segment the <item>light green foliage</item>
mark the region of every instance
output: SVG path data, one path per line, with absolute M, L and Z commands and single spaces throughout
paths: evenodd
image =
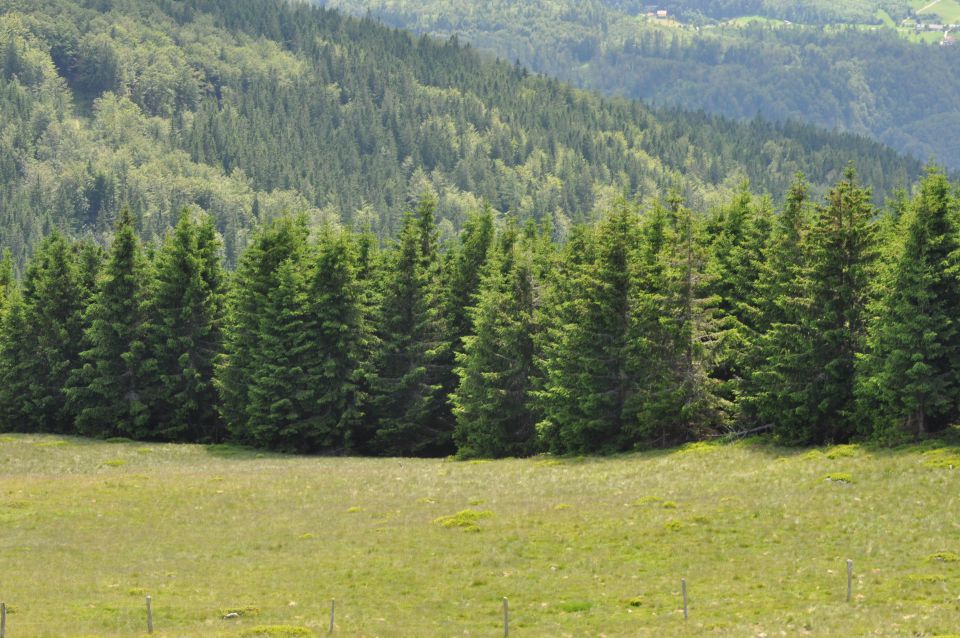
M 708 455 L 662 451 L 541 466 L 536 458 L 472 464 L 438 460 L 224 455 L 208 446 L 99 442 L 71 438 L 9 435 L 0 440 L 0 521 L 4 554 L 8 635 L 135 637 L 145 632 L 142 592 L 153 597 L 155 634 L 191 638 L 234 638 L 263 627 L 296 627 L 324 635 L 332 597 L 336 599 L 336 635 L 417 637 L 496 634 L 503 596 L 509 596 L 513 633 L 535 636 L 753 636 L 760 634 L 893 637 L 946 634 L 960 625 L 956 596 L 960 581 L 954 525 L 960 472 L 923 466 L 925 446 L 886 450 L 864 449 L 856 457 L 805 459 L 797 451 L 754 442 L 718 446 Z M 434 519 L 466 510 L 495 513 L 475 520 L 479 533 L 441 527 Z M 678 573 L 687 579 L 691 618 L 682 620 Z M 854 559 L 854 601 L 846 603 L 845 559 Z M 674 510 L 655 502 L 632 506 L 643 494 L 678 503 Z M 824 475 L 847 472 L 853 483 L 824 482 Z M 121 467 L 101 467 L 117 457 L 127 460 Z M 430 506 L 416 501 L 426 493 L 438 502 Z M 347 514 L 347 505 L 363 508 L 359 514 Z M 224 620 L 230 610 L 244 615 Z
M 452 515 L 438 517 L 432 522 L 444 528 L 459 528 L 469 532 L 478 532 L 481 528 L 478 523 L 480 520 L 492 517 L 493 513 L 487 510 L 480 511 L 467 509 Z
M 827 482 L 848 483 L 852 483 L 853 481 L 852 475 L 850 473 L 842 472 L 833 472 L 826 474 L 822 479 Z
M 240 635 L 244 638 L 310 638 L 316 635 L 313 631 L 306 627 L 289 625 L 265 625 L 261 626 L 256 626 L 243 631 Z

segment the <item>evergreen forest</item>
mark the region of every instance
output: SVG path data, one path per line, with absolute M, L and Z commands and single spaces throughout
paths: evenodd
M 960 125 L 955 106 L 960 100 L 960 46 L 940 46 L 944 34 L 898 27 L 906 17 L 924 24 L 957 22 L 936 16 L 936 3 L 909 3 L 904 0 L 662 0 L 657 3 L 637 0 L 562 0 L 522 3 L 503 0 L 469 0 L 323 0 L 327 4 L 365 16 L 368 12 L 389 24 L 444 38 L 457 36 L 484 50 L 585 88 L 641 99 L 663 107 L 680 107 L 747 121 L 758 116 L 775 122 L 797 121 L 868 136 L 925 162 L 932 158 L 953 170 L 960 169 L 960 147 L 953 133 Z M 647 19 L 651 7 L 669 11 L 670 20 Z M 931 9 L 919 15 L 912 9 L 929 4 Z
M 43 239 L 18 283 L 8 251 L 0 271 L 0 428 L 159 441 L 232 442 L 274 450 L 304 453 L 484 457 L 618 452 L 746 432 L 769 431 L 780 442 L 799 444 L 869 440 L 896 442 L 927 436 L 956 423 L 960 410 L 960 198 L 944 172 L 931 166 L 910 194 L 902 193 L 879 210 L 851 166 L 823 197 L 813 197 L 804 176 L 797 175 L 779 205 L 741 184 L 732 196 L 709 210 L 692 210 L 677 191 L 645 203 L 620 197 L 592 224 L 573 225 L 564 241 L 557 242 L 550 218 L 520 222 L 485 205 L 469 213 L 459 234 L 442 239 L 435 196 L 426 192 L 403 217 L 397 239 L 381 244 L 373 233 L 326 223 L 312 226 L 305 215 L 280 215 L 255 232 L 232 273 L 224 269 L 224 246 L 211 215 L 185 209 L 160 243 L 142 243 L 129 208 L 121 209 L 108 248 L 54 231 Z
M 796 123 L 745 122 L 593 95 L 478 52 L 458 41 L 423 38 L 308 3 L 261 0 L 9 0 L 0 17 L 0 430 L 181 442 L 224 442 L 297 453 L 485 457 L 618 452 L 754 431 L 771 431 L 780 442 L 896 441 L 934 434 L 956 420 L 960 404 L 960 267 L 957 190 L 946 171 L 917 162 L 871 140 Z
M 638 102 L 597 97 L 512 64 L 497 62 L 458 42 L 429 39 L 303 3 L 267 0 L 11 0 L 0 5 L 0 246 L 10 249 L 18 277 L 35 246 L 52 230 L 105 245 L 124 205 L 128 206 L 138 235 L 149 243 L 159 243 L 184 206 L 211 214 L 232 270 L 257 229 L 284 212 L 306 212 L 311 226 L 339 221 L 356 230 L 368 228 L 382 241 L 399 236 L 404 214 L 426 190 L 435 196 L 440 234 L 447 241 L 463 229 L 468 213 L 487 203 L 522 222 L 548 218 L 558 239 L 575 224 L 592 221 L 618 197 L 656 198 L 676 189 L 693 205 L 708 208 L 734 192 L 744 177 L 759 191 L 782 195 L 796 171 L 804 171 L 816 193 L 823 194 L 852 160 L 879 201 L 920 176 L 921 164 L 859 137 L 828 132 L 799 123 L 736 122 L 699 113 L 651 109 Z

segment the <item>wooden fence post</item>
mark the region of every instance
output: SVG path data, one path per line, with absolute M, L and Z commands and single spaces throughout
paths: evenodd
M 687 620 L 688 618 L 688 610 L 687 593 L 686 582 L 685 578 L 681 579 L 681 584 L 683 603 L 683 609 L 684 619 Z
M 507 638 L 509 635 L 509 611 L 508 598 L 503 596 L 503 613 L 504 633 L 504 637 Z
M 147 595 L 146 598 L 147 627 L 147 633 L 152 635 L 153 631 L 152 604 L 151 596 Z
M 852 599 L 852 586 L 853 564 L 853 560 L 847 559 L 847 595 L 846 599 L 849 603 Z

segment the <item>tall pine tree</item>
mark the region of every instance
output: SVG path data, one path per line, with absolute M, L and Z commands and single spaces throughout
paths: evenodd
M 237 270 L 232 279 L 227 298 L 227 321 L 224 340 L 224 355 L 216 370 L 215 383 L 221 396 L 221 410 L 230 436 L 236 441 L 244 443 L 257 443 L 257 437 L 251 428 L 248 410 L 254 376 L 259 373 L 257 358 L 263 324 L 263 314 L 268 305 L 268 298 L 280 284 L 279 273 L 281 266 L 288 261 L 299 262 L 305 249 L 308 232 L 304 218 L 281 217 L 275 220 L 258 233 L 240 259 Z
M 565 324 L 555 326 L 554 335 L 558 338 L 545 353 L 544 365 L 545 379 L 543 389 L 538 394 L 542 403 L 545 418 L 540 427 L 553 438 L 552 444 L 559 451 L 581 453 L 624 449 L 632 444 L 629 434 L 631 426 L 626 408 L 636 391 L 635 371 L 638 367 L 631 357 L 633 254 L 637 247 L 637 217 L 635 207 L 622 200 L 597 229 L 594 240 L 596 258 L 577 269 L 575 284 L 580 293 L 569 299 Z
M 958 239 L 958 206 L 942 171 L 930 169 L 907 213 L 899 255 L 876 310 L 876 318 L 869 331 L 869 349 L 861 364 L 863 378 L 860 387 L 865 416 L 869 417 L 870 433 L 886 438 L 900 434 L 919 436 L 943 429 L 955 421 L 960 402 L 960 258 Z
M 195 221 L 186 208 L 157 255 L 147 308 L 146 354 L 149 359 L 150 387 L 147 397 L 152 418 L 144 437 L 161 440 L 211 442 L 221 440 L 224 434 L 217 406 L 219 397 L 213 384 L 214 365 L 223 348 L 223 336 L 225 284 L 221 263 L 222 247 L 211 218 L 207 216 Z
M 651 211 L 643 229 L 643 242 L 637 267 L 637 284 L 634 291 L 634 319 L 631 346 L 637 367 L 638 391 L 630 406 L 635 432 L 633 439 L 644 445 L 664 446 L 694 439 L 717 430 L 727 412 L 718 391 L 719 382 L 708 374 L 719 332 L 715 297 L 708 292 L 707 260 L 697 221 L 678 195 L 670 194 L 666 207 L 659 204 Z
M 857 355 L 864 351 L 869 283 L 875 257 L 875 242 L 872 218 L 874 213 L 869 191 L 859 186 L 853 168 L 848 168 L 842 180 L 831 190 L 823 204 L 818 206 L 804 252 L 805 274 L 799 296 L 787 306 L 797 317 L 787 319 L 777 327 L 777 351 L 771 353 L 770 373 L 763 380 L 771 385 L 772 409 L 765 413 L 771 420 L 777 435 L 783 440 L 794 443 L 844 442 L 857 433 L 855 396 Z
M 758 285 L 759 315 L 758 329 L 760 333 L 751 354 L 755 362 L 748 380 L 743 401 L 755 424 L 761 427 L 773 426 L 781 436 L 804 429 L 803 421 L 809 417 L 803 408 L 801 396 L 805 393 L 808 381 L 802 377 L 803 361 L 807 338 L 800 321 L 809 313 L 807 244 L 810 222 L 810 204 L 808 198 L 808 187 L 802 175 L 797 175 L 775 224 L 772 240 L 766 254 Z
M 454 435 L 460 455 L 466 457 L 499 457 L 524 455 L 534 452 L 536 443 L 536 418 L 530 402 L 531 377 L 534 373 L 534 340 L 537 330 L 535 319 L 536 284 L 531 253 L 527 247 L 510 239 L 500 242 L 500 247 L 486 270 L 476 305 L 470 310 L 475 333 L 464 338 L 464 351 L 457 356 L 460 382 L 455 394 L 451 397 L 457 422 Z M 515 231 L 508 229 L 504 235 L 516 235 Z
M 753 362 L 750 357 L 757 334 L 760 302 L 757 287 L 769 231 L 769 216 L 766 202 L 755 203 L 745 181 L 731 203 L 719 211 L 707 232 L 712 235 L 707 282 L 707 294 L 714 296 L 717 324 L 717 341 L 712 354 L 711 376 L 718 381 L 717 388 L 728 408 L 725 421 L 732 426 L 740 417 L 740 400 L 745 379 L 750 377 Z
M 143 436 L 149 420 L 148 406 L 145 402 L 144 355 L 145 316 L 143 306 L 146 288 L 144 259 L 129 209 L 124 208 L 118 218 L 112 245 L 93 299 L 86 314 L 87 327 L 84 336 L 85 350 L 81 353 L 83 364 L 72 376 L 68 393 L 71 408 L 76 412 L 76 426 L 79 433 L 92 436 Z
M 344 232 L 325 229 L 316 248 L 306 284 L 313 356 L 311 375 L 315 380 L 315 401 L 311 408 L 313 414 L 311 435 L 319 448 L 328 451 L 356 451 L 366 443 L 366 432 L 362 430 L 366 374 L 363 358 L 370 348 L 370 329 L 364 311 L 364 300 L 357 277 L 357 255 L 353 239 Z
M 79 366 L 84 323 L 83 313 L 89 300 L 89 292 L 83 282 L 75 250 L 59 232 L 55 231 L 44 239 L 28 267 L 5 329 L 0 366 L 0 410 L 8 422 L 26 430 L 71 433 L 74 427 L 74 417 L 67 405 L 66 388 L 70 376 Z
M 378 453 L 393 455 L 444 455 L 454 451 L 452 436 L 453 428 L 452 416 L 442 384 L 450 371 L 450 345 L 441 310 L 436 232 L 434 221 L 435 201 L 424 196 L 414 214 L 408 214 L 397 246 L 387 264 L 382 301 L 378 311 L 377 336 L 379 343 L 371 392 L 371 403 L 368 415 L 376 434 L 371 444 Z

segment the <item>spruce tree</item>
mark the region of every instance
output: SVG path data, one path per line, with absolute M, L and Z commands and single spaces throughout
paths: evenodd
M 770 351 L 771 363 L 761 381 L 770 384 L 770 395 L 766 404 L 774 408 L 763 413 L 771 418 L 775 433 L 784 441 L 795 443 L 844 442 L 856 434 L 855 363 L 858 355 L 864 351 L 868 286 L 875 255 L 874 229 L 871 221 L 874 212 L 869 191 L 859 186 L 853 169 L 848 167 L 842 180 L 831 190 L 823 204 L 818 206 L 804 251 L 805 274 L 798 297 L 782 307 L 797 315 L 775 326 L 776 351 Z
M 310 319 L 301 262 L 293 257 L 280 262 L 273 274 L 275 284 L 267 293 L 259 310 L 259 327 L 256 344 L 253 349 L 246 406 L 245 438 L 259 447 L 295 452 L 315 452 L 323 448 L 325 432 L 318 432 L 314 407 L 318 390 L 317 380 L 311 373 L 316 371 L 311 338 L 314 326 Z
M 380 343 L 377 332 L 378 314 L 382 304 L 384 285 L 384 256 L 374 235 L 368 228 L 354 237 L 355 253 L 354 277 L 357 294 L 358 321 L 360 325 L 360 334 L 355 341 L 358 349 L 355 355 L 357 366 L 354 376 L 357 405 L 362 417 L 350 425 L 345 446 L 352 451 L 368 452 L 372 450 L 371 444 L 376 430 L 375 419 L 370 415 L 373 389 L 376 378 L 376 366 Z
M 305 249 L 308 232 L 304 218 L 281 217 L 273 221 L 257 234 L 250 245 L 240 258 L 237 270 L 230 283 L 227 298 L 227 311 L 224 341 L 224 355 L 216 368 L 215 383 L 221 397 L 220 409 L 230 436 L 240 443 L 256 443 L 257 439 L 251 430 L 248 415 L 249 394 L 257 368 L 256 358 L 260 343 L 263 320 L 262 316 L 270 294 L 279 286 L 278 273 L 282 263 L 291 260 L 299 262 Z
M 315 379 L 315 403 L 310 407 L 313 414 L 311 436 L 318 450 L 355 451 L 365 444 L 366 434 L 362 429 L 366 369 L 362 367 L 365 354 L 370 347 L 370 330 L 365 317 L 362 292 L 357 280 L 357 257 L 352 237 L 345 232 L 326 230 L 321 234 L 306 284 L 311 345 L 314 359 L 310 376 Z
M 443 382 L 450 369 L 448 332 L 443 322 L 438 284 L 439 272 L 433 200 L 425 196 L 418 205 L 416 213 L 407 215 L 397 246 L 390 257 L 385 275 L 382 301 L 378 311 L 377 336 L 379 343 L 375 361 L 369 415 L 375 435 L 371 444 L 378 453 L 393 455 L 441 455 L 453 452 L 452 415 L 443 391 Z
M 637 368 L 637 392 L 629 405 L 634 441 L 644 445 L 664 446 L 698 438 L 719 428 L 724 413 L 729 413 L 718 391 L 719 382 L 707 373 L 722 329 L 718 327 L 716 301 L 708 291 L 707 258 L 696 219 L 677 194 L 670 194 L 665 207 L 658 203 L 650 213 L 643 229 L 643 242 L 637 262 L 637 283 L 633 294 L 634 318 L 631 333 L 632 358 Z
M 54 231 L 43 240 L 28 267 L 5 333 L 5 342 L 2 349 L 2 371 L 0 375 L 0 403 L 4 418 L 26 430 L 68 433 L 74 430 L 73 416 L 67 405 L 65 389 L 72 372 L 79 367 L 84 323 L 83 313 L 90 298 L 81 278 L 73 246 L 58 232 Z
M 460 235 L 459 242 L 452 254 L 450 271 L 445 289 L 445 313 L 449 330 L 452 337 L 454 350 L 461 351 L 461 338 L 472 333 L 472 316 L 468 309 L 474 306 L 487 259 L 494 239 L 493 213 L 489 205 L 485 205 L 481 211 L 469 216 Z
M 756 425 L 762 427 L 775 425 L 775 431 L 781 433 L 802 430 L 802 420 L 806 418 L 802 410 L 797 410 L 799 395 L 805 391 L 807 380 L 800 377 L 799 368 L 806 338 L 799 322 L 809 311 L 807 292 L 809 288 L 806 244 L 810 223 L 810 207 L 807 184 L 803 176 L 798 174 L 787 196 L 783 209 L 777 218 L 758 284 L 759 335 L 751 354 L 756 363 L 752 366 L 743 400 Z
M 882 297 L 876 305 L 875 320 L 869 331 L 868 354 L 861 362 L 862 379 L 860 389 L 865 414 L 869 419 L 866 433 L 888 438 L 901 434 L 920 436 L 943 429 L 955 421 L 960 401 L 960 327 L 957 322 L 960 315 L 960 255 L 958 241 L 958 206 L 942 171 L 930 168 L 906 214 L 899 254 Z
M 83 364 L 71 377 L 68 395 L 70 406 L 76 413 L 76 428 L 79 433 L 90 436 L 142 436 L 146 433 L 149 419 L 148 407 L 144 401 L 144 334 L 146 329 L 143 306 L 146 286 L 144 260 L 129 209 L 125 207 L 119 215 L 112 244 L 92 301 L 86 314 L 86 328 L 83 341 L 86 349 L 81 353 Z
M 443 276 L 437 281 L 441 303 L 442 326 L 446 333 L 447 348 L 435 365 L 439 375 L 440 392 L 447 402 L 446 407 L 450 412 L 443 418 L 448 418 L 452 428 L 456 421 L 450 401 L 460 382 L 455 369 L 457 356 L 464 351 L 463 340 L 473 333 L 471 308 L 476 304 L 481 280 L 494 237 L 493 211 L 486 203 L 481 211 L 471 214 L 466 221 L 463 229 L 453 247 L 446 255 Z
M 186 208 L 157 255 L 147 308 L 149 320 L 146 338 L 146 352 L 150 365 L 150 390 L 147 396 L 152 419 L 145 437 L 159 440 L 209 442 L 222 440 L 223 431 L 217 407 L 218 397 L 213 384 L 214 365 L 223 348 L 224 296 L 224 274 L 220 263 L 222 247 L 211 218 L 206 216 L 195 222 Z
M 477 303 L 470 311 L 474 334 L 464 338 L 464 350 L 457 356 L 460 384 L 451 399 L 457 421 L 454 437 L 461 457 L 497 457 L 525 455 L 534 452 L 536 443 L 536 418 L 529 400 L 534 363 L 534 338 L 537 331 L 534 317 L 536 288 L 532 258 L 527 248 L 511 241 L 503 243 L 490 263 L 482 282 Z
M 578 320 L 581 310 L 582 281 L 585 271 L 595 258 L 594 245 L 591 228 L 581 225 L 571 228 L 570 235 L 562 250 L 554 252 L 543 250 L 536 251 L 535 264 L 543 282 L 543 300 L 535 314 L 535 321 L 539 328 L 535 344 L 535 358 L 536 368 L 530 394 L 538 419 L 537 426 L 538 446 L 553 453 L 565 453 L 565 446 L 560 437 L 560 421 L 551 417 L 562 407 L 563 396 L 558 393 L 555 382 L 561 371 L 557 366 L 566 350 L 571 328 Z
M 635 208 L 622 200 L 598 228 L 595 237 L 596 259 L 578 269 L 576 283 L 581 293 L 570 301 L 570 321 L 554 333 L 561 339 L 546 352 L 544 389 L 541 393 L 545 417 L 544 429 L 554 429 L 560 451 L 580 453 L 625 449 L 633 443 L 629 436 L 630 425 L 626 409 L 636 391 L 635 364 L 631 359 L 633 253 L 637 246 L 637 222 Z
M 744 379 L 750 376 L 752 363 L 749 355 L 753 350 L 758 328 L 760 299 L 756 290 L 762 266 L 762 257 L 769 234 L 769 217 L 764 202 L 755 203 L 747 185 L 745 181 L 730 204 L 719 212 L 708 230 L 712 235 L 707 280 L 707 294 L 714 296 L 718 333 L 718 340 L 713 350 L 710 375 L 718 381 L 717 389 L 730 409 L 724 420 L 732 426 L 740 416 L 739 401 L 743 392 Z

